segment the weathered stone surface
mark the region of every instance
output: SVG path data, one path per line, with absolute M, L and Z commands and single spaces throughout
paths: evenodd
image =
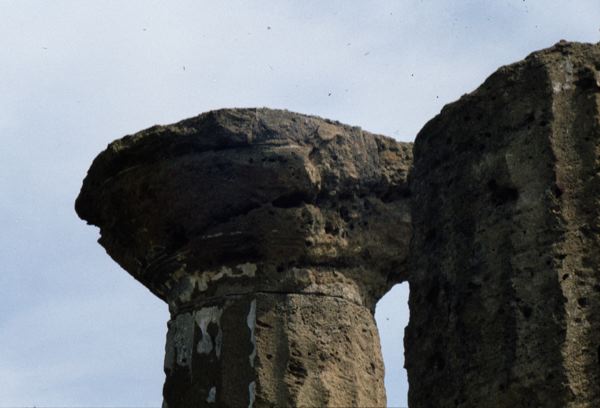
M 101 228 L 100 242 L 121 266 L 169 305 L 172 316 L 167 340 L 165 401 L 170 408 L 219 404 L 223 406 L 311 406 L 384 405 L 383 368 L 373 314 L 376 301 L 394 284 L 407 278 L 406 262 L 411 231 L 406 177 L 412 159 L 412 146 L 335 122 L 289 112 L 264 109 L 233 109 L 211 112 L 168 126 L 157 126 L 112 143 L 92 164 L 75 207 L 80 217 Z
M 414 407 L 600 407 L 600 122 L 600 45 L 562 43 L 534 54 L 521 62 L 499 69 L 479 89 L 450 105 L 424 127 L 415 141 L 415 161 L 411 179 L 414 237 L 411 245 L 410 322 L 405 335 L 406 366 L 410 383 L 409 404 Z
M 186 406 L 214 402 L 219 406 L 246 407 L 250 405 L 283 407 L 290 406 L 322 407 L 329 406 L 385 406 L 382 359 L 379 350 L 379 337 L 371 314 L 366 308 L 338 297 L 299 294 L 279 294 L 259 292 L 250 295 L 230 296 L 214 299 L 201 307 L 176 315 L 169 323 L 165 363 L 167 378 L 164 390 L 164 397 L 170 407 Z

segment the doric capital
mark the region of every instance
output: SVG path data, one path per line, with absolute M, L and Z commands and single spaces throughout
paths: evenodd
M 395 283 L 406 278 L 405 264 L 410 236 L 410 220 L 406 179 L 412 155 L 411 145 L 328 120 L 278 110 L 260 109 L 228 109 L 210 112 L 169 126 L 157 126 L 113 142 L 95 160 L 89 171 L 76 204 L 78 215 L 101 228 L 100 242 L 119 264 L 154 293 L 176 309 L 194 300 L 260 291 L 289 293 L 306 292 L 338 296 L 372 308 L 377 300 Z

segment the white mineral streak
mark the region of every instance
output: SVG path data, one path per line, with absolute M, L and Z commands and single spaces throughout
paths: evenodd
M 252 381 L 249 385 L 249 403 L 248 408 L 252 408 L 255 400 L 255 396 L 256 386 L 255 381 Z
M 218 359 L 220 357 L 222 342 L 222 330 L 220 325 L 220 321 L 223 310 L 216 306 L 206 307 L 199 310 L 194 313 L 195 320 L 201 331 L 201 338 L 197 346 L 197 352 L 200 354 L 209 354 L 214 348 Z M 218 332 L 213 342 L 212 336 L 208 333 L 208 325 L 211 323 L 217 324 Z
M 249 360 L 251 367 L 254 367 L 254 362 L 256 355 L 256 339 L 255 335 L 256 317 L 256 298 L 251 303 L 249 312 L 247 318 L 247 324 L 250 330 L 250 340 L 252 344 L 253 349 L 249 356 Z
M 193 341 L 194 327 L 192 313 L 185 313 L 177 316 L 170 322 L 167 337 L 165 360 L 164 364 L 166 369 L 172 369 L 175 363 L 180 366 L 191 367 L 191 358 L 193 346 Z
M 215 403 L 216 401 L 216 386 L 213 386 L 209 391 L 206 401 L 208 403 Z

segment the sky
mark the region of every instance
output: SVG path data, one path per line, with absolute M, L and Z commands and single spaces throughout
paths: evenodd
M 590 42 L 600 42 L 600 2 L 596 0 L 405 0 L 401 1 L 341 0 L 230 0 L 216 1 L 184 0 L 92 1 L 0 0 L 0 266 L 0 406 L 74 407 L 113 406 L 160 407 L 162 399 L 164 347 L 168 307 L 116 265 L 96 242 L 99 231 L 78 219 L 72 207 L 91 161 L 110 141 L 156 124 L 167 124 L 216 108 L 267 106 L 330 118 L 405 141 L 412 141 L 420 128 L 446 104 L 473 90 L 501 65 L 518 61 L 534 50 L 548 47 L 562 39 Z M 408 284 L 398 285 L 379 302 L 376 314 L 382 341 L 389 407 L 405 406 L 408 386 L 403 365 L 403 333 L 408 320 Z

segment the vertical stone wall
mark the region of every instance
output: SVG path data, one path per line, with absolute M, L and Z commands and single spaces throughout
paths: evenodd
M 269 109 L 236 109 L 211 112 L 168 126 L 157 126 L 114 142 L 93 162 L 76 205 L 79 216 L 100 228 L 100 243 L 124 269 L 170 305 L 165 362 L 165 407 L 222 406 L 384 406 L 383 366 L 373 314 L 376 303 L 394 284 L 409 279 L 411 320 L 404 336 L 410 407 L 599 407 L 600 400 L 600 45 L 562 43 L 498 70 L 480 88 L 449 105 L 423 128 L 413 146 L 328 120 Z
M 414 148 L 415 160 L 411 180 L 414 237 L 411 246 L 410 307 L 411 315 L 405 338 L 406 366 L 410 382 L 409 404 L 414 407 L 600 407 L 600 216 L 600 125 L 600 45 L 558 43 L 555 47 L 532 54 L 524 61 L 499 69 L 476 91 L 445 107 L 418 135 Z

